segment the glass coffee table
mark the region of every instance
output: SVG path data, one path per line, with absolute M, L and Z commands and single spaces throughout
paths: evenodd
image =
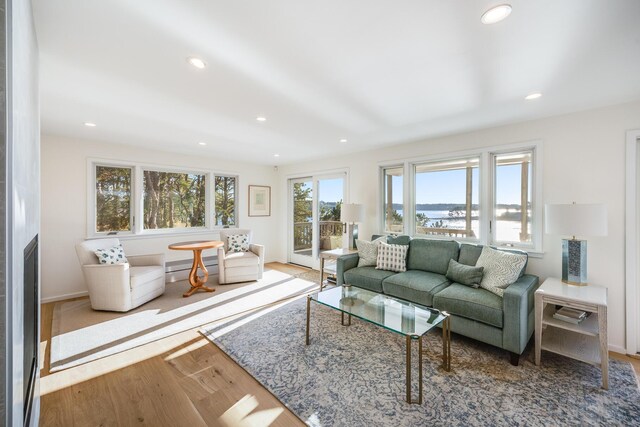
M 309 333 L 311 316 L 311 301 L 321 304 L 341 312 L 343 326 L 350 326 L 352 316 L 371 323 L 406 337 L 406 402 L 421 404 L 423 395 L 422 372 L 423 359 L 422 338 L 429 331 L 441 325 L 443 334 L 443 367 L 446 371 L 450 371 L 451 360 L 450 343 L 450 322 L 448 313 L 375 292 L 353 286 L 339 286 L 307 296 L 306 337 L 306 346 L 310 343 Z M 419 392 L 417 401 L 412 399 L 411 386 L 411 347 L 415 340 L 418 346 L 418 370 Z M 345 314 L 348 320 L 345 324 Z

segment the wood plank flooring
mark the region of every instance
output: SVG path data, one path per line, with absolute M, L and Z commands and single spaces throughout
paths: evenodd
M 216 346 L 198 333 L 197 328 L 83 365 L 49 374 L 49 347 L 54 303 L 42 304 L 42 319 L 41 402 L 41 426 L 212 426 L 237 427 L 260 426 L 304 426 L 303 422 L 285 407 L 278 400 Z M 272 262 L 268 267 L 290 274 L 297 274 L 308 270 L 304 268 Z M 612 352 L 610 357 L 632 362 L 637 376 L 640 372 L 640 360 Z
M 108 357 L 60 372 L 49 373 L 49 346 L 54 303 L 42 305 L 42 347 L 45 351 L 41 364 L 41 426 L 226 426 L 304 426 L 303 422 L 292 413 L 245 371 L 216 346 L 198 333 L 197 328 Z M 291 274 L 306 272 L 305 268 L 271 262 L 267 267 Z

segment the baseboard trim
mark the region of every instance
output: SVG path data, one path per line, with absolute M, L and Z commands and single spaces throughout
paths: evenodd
M 608 347 L 609 351 L 615 352 L 626 356 L 627 352 L 625 348 L 620 346 L 609 344 Z
M 41 304 L 60 301 L 70 299 L 81 297 L 88 296 L 88 291 L 80 291 L 82 292 L 78 292 L 61 295 L 51 297 L 43 298 L 41 300 Z

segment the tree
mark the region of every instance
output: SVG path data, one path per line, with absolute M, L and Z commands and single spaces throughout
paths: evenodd
M 131 168 L 122 168 L 98 166 L 96 169 L 96 231 L 100 232 L 119 231 L 131 230 L 130 217 L 131 207 L 130 203 L 131 193 Z
M 215 207 L 216 225 L 229 226 L 235 225 L 235 177 L 217 176 L 215 178 Z

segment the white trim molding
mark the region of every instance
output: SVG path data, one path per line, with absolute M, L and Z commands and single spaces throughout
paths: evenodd
M 626 202 L 625 211 L 625 291 L 626 317 L 626 354 L 638 354 L 638 342 L 639 322 L 638 311 L 640 307 L 638 283 L 638 246 L 639 242 L 638 235 L 638 200 L 637 193 L 639 189 L 638 182 L 638 144 L 640 144 L 640 129 L 626 132 L 626 175 L 625 198 Z

